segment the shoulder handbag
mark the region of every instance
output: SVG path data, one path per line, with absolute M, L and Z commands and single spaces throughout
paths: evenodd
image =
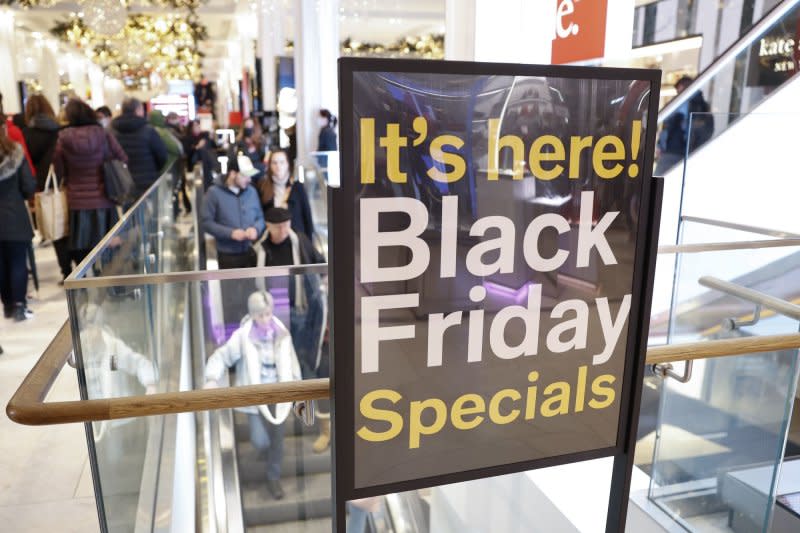
M 49 169 L 43 191 L 35 194 L 34 204 L 35 214 L 39 230 L 44 240 L 58 240 L 69 234 L 69 215 L 66 191 L 60 188 L 52 164 Z
M 127 166 L 123 161 L 114 158 L 112 153 L 109 139 L 106 136 L 106 147 L 108 152 L 108 156 L 103 163 L 103 171 L 106 194 L 110 200 L 118 205 L 124 206 L 130 204 L 135 198 L 136 185 Z

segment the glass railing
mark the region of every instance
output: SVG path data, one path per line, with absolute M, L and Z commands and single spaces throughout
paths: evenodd
M 66 284 L 83 399 L 123 398 L 154 392 L 175 392 L 269 382 L 295 381 L 327 376 L 325 265 L 198 271 L 199 233 L 196 222 L 172 219 L 171 190 L 160 182 L 135 206 Z M 331 530 L 331 455 L 317 438 L 326 430 L 326 404 L 315 427 L 307 427 L 285 403 L 230 410 L 105 421 L 87 424 L 92 469 L 102 524 L 110 531 L 274 529 L 292 531 Z M 738 525 L 768 520 L 797 372 L 796 351 L 731 357 L 697 363 L 689 385 L 660 384 L 646 438 L 640 439 L 636 454 L 650 456 L 639 463 L 652 479 L 649 497 L 675 522 L 697 531 L 713 531 L 697 525 L 703 521 L 718 524 L 726 509 Z M 351 502 L 347 509 L 352 522 L 365 521 L 373 531 L 462 531 L 466 530 L 605 531 L 611 461 L 598 460 Z M 710 248 L 696 253 L 661 254 L 677 267 L 673 309 L 662 320 L 662 335 L 676 341 L 797 332 L 797 322 L 762 308 L 759 323 L 751 325 L 754 305 L 711 288 L 699 279 L 712 275 L 792 302 L 799 243 L 781 233 L 767 234 L 737 224 L 700 219 L 694 207 L 695 182 L 688 179 L 680 244 L 724 243 L 733 249 Z M 740 506 L 735 485 L 753 475 L 770 481 L 755 485 L 765 494 L 757 508 Z M 307 178 L 311 198 L 324 199 L 324 183 Z M 755 240 L 780 243 L 743 250 L 738 244 Z M 274 363 L 262 364 L 260 356 L 272 350 Z M 731 200 L 729 206 L 741 213 L 744 208 Z
M 182 222 L 174 220 L 172 214 L 172 187 L 169 175 L 164 175 L 138 200 L 70 276 L 74 280 L 101 277 L 166 272 L 178 270 L 182 268 L 178 260 L 181 255 L 175 255 L 180 251 L 178 241 L 182 235 L 191 233 Z
M 85 400 L 105 399 L 186 389 L 189 378 L 184 361 L 191 352 L 188 343 L 188 287 L 185 283 L 157 286 L 146 282 L 122 283 L 118 280 L 132 278 L 145 279 L 195 268 L 197 230 L 191 218 L 176 218 L 172 212 L 172 178 L 165 174 L 139 199 L 65 282 L 81 397 Z M 164 444 L 187 439 L 179 415 L 99 421 L 86 424 L 92 470 L 101 524 L 109 531 L 151 531 L 158 527 L 159 517 L 172 509 L 173 473 L 184 467 L 188 456 L 176 452 L 179 448 Z
M 668 516 L 689 531 L 769 531 L 791 415 L 794 406 L 798 372 L 798 349 L 694 360 L 687 384 L 666 378 L 661 385 L 660 400 L 655 430 L 643 435 L 637 447 L 637 456 L 644 457 L 648 448 L 653 449 L 652 464 L 639 465 L 651 475 L 649 496 Z M 675 292 L 677 304 L 673 312 L 670 337 L 678 342 L 749 337 L 797 332 L 800 325 L 800 307 L 794 316 L 786 316 L 767 306 L 758 307 L 755 301 L 732 295 L 718 279 L 723 276 L 738 286 L 778 300 L 787 297 L 785 279 L 797 279 L 800 269 L 800 248 L 790 247 L 762 250 L 738 250 L 689 254 L 681 254 Z M 770 255 L 781 249 L 778 259 L 764 257 L 767 266 L 752 269 L 749 265 L 754 255 Z M 675 373 L 686 373 L 679 363 Z
M 763 113 L 759 111 L 740 117 L 733 128 L 723 133 L 686 161 L 681 171 L 666 176 L 659 239 L 661 246 L 720 242 L 749 241 L 800 238 L 800 220 L 795 215 L 794 199 L 800 195 L 800 182 L 795 177 L 792 165 L 787 163 L 786 155 L 795 152 L 793 138 L 789 136 L 768 136 L 766 132 L 790 131 L 798 118 L 796 114 L 775 112 Z M 651 340 L 666 342 L 664 326 L 668 319 L 675 277 L 675 256 L 659 255 L 656 272 L 652 327 L 661 326 L 660 330 L 651 330 Z M 763 249 L 757 253 L 731 252 L 716 265 L 723 276 L 741 275 L 761 267 L 785 254 L 791 253 L 789 249 Z
M 680 343 L 729 339 L 746 339 L 767 335 L 797 333 L 800 326 L 800 286 L 800 233 L 790 198 L 800 191 L 787 166 L 777 159 L 752 157 L 759 152 L 777 153 L 790 148 L 781 138 L 772 143 L 762 135 L 766 127 L 778 132 L 794 122 L 788 115 L 754 113 L 731 120 L 731 115 L 713 115 L 716 139 L 685 163 L 679 198 L 665 199 L 665 210 L 681 213 L 671 231 L 676 246 L 662 246 L 658 264 L 650 336 L 655 343 Z M 696 360 L 690 367 L 676 362 L 671 375 L 690 377 L 689 382 L 647 376 L 643 389 L 636 460 L 638 467 L 650 476 L 649 498 L 670 522 L 676 522 L 689 531 L 769 531 L 785 449 L 790 452 L 797 445 L 787 441 L 797 384 L 797 349 Z M 784 479 L 800 485 L 800 473 L 787 469 Z M 736 121 L 736 135 L 722 130 Z M 670 226 L 662 221 L 662 238 Z
M 303 174 L 303 181 L 309 200 L 315 227 L 315 235 L 317 240 L 314 244 L 323 253 L 324 257 L 328 258 L 328 187 L 338 188 L 340 182 L 339 169 L 339 154 L 336 150 L 329 152 L 313 152 L 309 154 L 309 164 L 304 167 Z

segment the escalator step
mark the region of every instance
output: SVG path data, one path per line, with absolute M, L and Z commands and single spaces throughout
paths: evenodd
M 311 448 L 313 441 L 309 438 L 289 437 L 284 440 L 284 455 L 282 463 L 282 472 L 285 477 L 299 476 L 311 474 L 326 473 L 331 472 L 331 462 L 330 453 L 315 454 Z M 263 481 L 266 468 L 266 459 L 264 455 L 253 447 L 251 443 L 246 441 L 240 441 L 237 448 L 237 460 L 240 466 L 240 480 L 241 484 Z M 302 454 L 298 454 L 297 445 L 303 446 Z
M 246 533 L 330 533 L 332 530 L 331 518 L 317 519 L 307 520 L 301 523 L 272 524 L 272 525 L 248 527 Z
M 253 484 L 243 487 L 242 495 L 244 510 L 245 523 L 247 527 L 294 522 L 303 522 L 310 519 L 316 519 L 330 516 L 332 503 L 331 496 L 331 477 L 329 473 L 308 475 L 301 477 L 282 479 L 282 485 L 286 496 L 281 500 L 275 500 L 268 491 L 265 484 L 257 485 Z

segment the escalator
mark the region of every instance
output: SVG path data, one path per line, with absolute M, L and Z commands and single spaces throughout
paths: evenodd
M 683 114 L 684 127 L 687 133 L 685 154 L 675 165 L 664 171 L 665 185 L 660 237 L 660 243 L 674 243 L 677 235 L 679 213 L 686 211 L 681 204 L 685 174 L 713 173 L 714 163 L 723 154 L 728 157 L 741 152 L 743 148 L 736 140 L 743 131 L 765 127 L 754 116 L 770 114 L 774 115 L 800 112 L 800 85 L 797 74 L 800 69 L 798 46 L 800 42 L 800 0 L 783 0 L 767 13 L 700 73 L 691 84 L 664 107 L 658 114 L 659 125 L 663 127 Z M 701 97 L 708 103 L 708 112 L 685 116 L 689 104 Z M 778 222 L 756 224 L 761 226 L 791 228 Z M 702 214 L 709 218 L 722 219 L 726 218 L 711 212 Z M 765 135 L 782 135 L 787 132 L 763 131 Z M 750 220 L 760 220 L 760 213 L 753 213 Z M 710 121 L 713 131 L 707 131 Z
M 236 445 L 245 529 L 250 532 L 301 531 L 311 533 L 330 531 L 332 502 L 331 497 L 331 459 L 329 450 L 319 454 L 312 451 L 312 445 L 318 434 L 317 428 L 304 426 L 300 420 L 292 416 L 284 424 L 283 456 L 281 482 L 285 495 L 278 501 L 270 494 L 265 483 L 267 466 L 266 456 L 254 448 L 249 439 L 249 429 L 247 415 L 240 413 L 234 413 Z

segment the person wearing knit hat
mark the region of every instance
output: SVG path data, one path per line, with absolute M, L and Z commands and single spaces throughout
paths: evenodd
M 302 373 L 304 379 L 327 377 L 321 349 L 326 318 L 325 297 L 321 289 L 320 275 L 314 273 L 303 273 L 289 276 L 290 324 L 291 335 Z M 281 207 L 271 207 L 265 214 L 267 230 L 261 241 L 261 246 L 257 248 L 259 266 L 289 266 L 325 263 L 325 259 L 313 246 L 305 234 L 292 230 L 292 214 L 289 209 Z M 330 429 L 329 420 L 323 420 L 320 438 L 314 445 L 314 450 L 319 453 L 328 448 Z
M 290 335 L 283 323 L 273 314 L 274 303 L 269 291 L 259 290 L 250 294 L 247 299 L 248 314 L 226 343 L 218 348 L 207 361 L 205 370 L 206 388 L 216 388 L 228 369 L 235 366 L 235 386 L 296 381 L 301 379 L 301 373 Z M 248 415 L 251 442 L 256 449 L 267 454 L 266 483 L 267 489 L 275 499 L 281 499 L 285 496 L 280 481 L 283 456 L 284 424 L 291 411 L 291 403 L 282 403 L 275 405 L 265 405 L 236 408 Z

